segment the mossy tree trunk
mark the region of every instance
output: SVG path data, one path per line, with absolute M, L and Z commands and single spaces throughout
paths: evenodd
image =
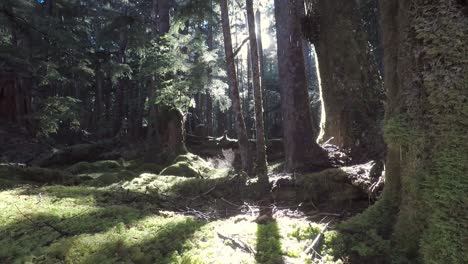
M 164 78 L 164 76 L 154 76 L 150 82 L 151 87 L 148 93 L 148 97 L 150 104 L 148 117 L 149 121 L 147 136 L 147 152 L 146 160 L 159 161 L 167 163 L 172 162 L 174 158 L 187 152 L 185 144 L 185 138 L 184 115 L 177 109 L 168 106 L 155 104 L 157 96 L 157 88 Z M 171 1 L 167 0 L 153 0 L 153 8 L 152 12 L 153 22 L 153 34 L 156 39 L 169 32 L 170 26 L 170 17 Z
M 301 0 L 275 0 L 275 13 L 277 33 L 278 54 L 282 116 L 283 120 L 283 129 L 285 152 L 285 166 L 286 170 L 291 171 L 298 169 L 316 169 L 323 166 L 329 161 L 326 153 L 315 141 L 313 130 L 312 120 L 304 61 L 303 46 L 303 40 L 301 26 L 301 20 L 304 9 L 304 2 Z
M 387 160 L 386 184 L 383 197 L 378 203 L 343 227 L 349 231 L 369 234 L 369 230 L 374 230 L 385 240 L 391 242 L 387 253 L 391 252 L 392 257 L 386 259 L 393 263 L 466 263 L 468 256 L 466 245 L 468 235 L 467 206 L 468 183 L 466 175 L 468 168 L 468 147 L 466 135 L 468 115 L 466 110 L 468 75 L 467 59 L 468 49 L 468 17 L 463 12 L 467 5 L 459 1 L 451 0 L 412 1 L 394 0 L 381 1 L 385 75 L 385 86 L 388 98 L 386 112 L 385 138 L 389 148 Z
M 321 80 L 321 93 L 325 120 L 321 120 L 320 141 L 326 141 L 333 138 L 330 142 L 350 151 L 350 155 L 355 163 L 360 163 L 372 159 L 383 159 L 385 149 L 381 129 L 384 112 L 383 101 L 383 91 L 382 82 L 368 42 L 368 36 L 361 21 L 358 1 L 340 0 L 335 1 L 323 0 L 317 0 L 309 14 L 309 23 L 314 23 L 309 27 L 319 29 L 309 37 L 316 48 Z

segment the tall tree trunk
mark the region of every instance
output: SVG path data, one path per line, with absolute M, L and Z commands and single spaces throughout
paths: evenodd
M 207 135 L 209 136 L 213 136 L 213 104 L 211 92 L 209 87 L 206 91 L 206 127 Z M 209 21 L 208 25 L 207 42 L 208 49 L 209 51 L 213 51 L 214 47 L 213 26 L 213 21 Z M 212 83 L 213 78 L 212 73 L 212 69 L 209 69 L 208 76 L 209 83 Z
M 283 118 L 283 128 L 286 162 L 285 166 L 287 171 L 293 171 L 297 169 L 316 169 L 329 163 L 327 153 L 314 141 L 312 121 L 304 64 L 303 46 L 301 28 L 301 15 L 304 7 L 302 0 L 275 0 L 275 12 L 277 32 L 278 54 L 281 98 L 281 106 Z
M 264 78 L 265 74 L 264 63 L 264 59 L 263 44 L 262 39 L 261 18 L 261 14 L 260 10 L 256 9 L 258 10 L 255 13 L 255 19 L 256 33 L 258 49 L 258 53 L 260 69 L 261 86 L 263 87 L 263 91 L 265 88 L 265 83 Z
M 249 48 L 247 51 L 247 100 L 246 100 L 248 104 L 247 105 L 248 109 L 247 110 L 248 115 L 246 119 L 246 126 L 248 131 L 252 131 L 254 130 L 252 122 L 250 107 L 250 102 L 252 102 L 253 98 L 252 74 L 252 70 L 251 63 L 252 59 L 251 58 L 251 53 Z
M 330 142 L 344 149 L 348 149 L 354 163 L 364 162 L 370 159 L 383 159 L 385 151 L 382 134 L 383 106 L 383 88 L 377 65 L 368 44 L 368 36 L 361 22 L 360 10 L 357 1 L 339 0 L 335 1 L 319 0 L 312 15 L 319 19 L 313 21 L 320 29 L 317 39 L 312 40 L 316 47 L 318 58 L 321 80 L 321 87 L 325 120 L 322 120 L 321 142 L 333 138 Z
M 267 166 L 266 149 L 264 129 L 263 107 L 262 90 L 260 75 L 260 66 L 257 42 L 257 38 L 255 30 L 255 20 L 253 8 L 253 0 L 246 0 L 247 17 L 248 21 L 249 38 L 251 39 L 250 44 L 250 52 L 253 82 L 255 106 L 255 115 L 256 137 L 256 172 L 259 178 L 259 182 L 261 182 L 268 185 Z
M 170 14 L 171 0 L 153 0 L 158 2 L 157 5 L 157 10 L 158 14 L 157 19 L 158 32 L 160 36 L 161 36 L 169 32 L 170 26 Z
M 381 200 L 347 225 L 352 234 L 361 233 L 354 237 L 369 238 L 368 233 L 378 234 L 384 239 L 391 241 L 392 248 L 386 252 L 391 252 L 395 256 L 384 258 L 395 260 L 399 263 L 466 263 L 468 253 L 465 249 L 468 233 L 466 218 L 466 210 L 468 187 L 466 175 L 468 160 L 466 133 L 468 115 L 466 111 L 468 72 L 466 57 L 468 53 L 468 17 L 464 12 L 468 6 L 459 1 L 447 1 L 443 0 L 423 1 L 386 0 L 380 2 L 383 34 L 385 88 L 387 92 L 385 138 L 389 148 L 386 167 L 386 186 Z
M 101 126 L 101 120 L 103 108 L 103 87 L 104 77 L 101 70 L 101 64 L 99 61 L 96 70 L 96 77 L 95 92 L 94 113 L 94 128 L 97 129 Z
M 148 117 L 149 123 L 147 134 L 147 154 L 146 159 L 150 161 L 158 161 L 166 163 L 170 163 L 178 155 L 186 153 L 185 140 L 184 115 L 177 109 L 173 109 L 163 105 L 156 105 L 155 101 L 157 97 L 157 89 L 159 84 L 166 78 L 170 78 L 170 76 L 153 76 L 148 94 L 150 105 Z M 153 7 L 152 14 L 154 23 L 153 26 L 153 34 L 156 39 L 169 32 L 170 26 L 170 18 L 171 0 L 153 0 Z
M 320 92 L 319 92 L 317 71 L 314 63 L 315 57 L 313 57 L 311 45 L 307 40 L 304 40 L 303 45 L 304 51 L 304 55 L 305 67 L 309 93 L 311 93 L 311 104 L 312 122 L 314 134 L 314 138 L 318 137 L 320 130 L 320 115 L 318 111 L 319 107 L 313 100 L 316 96 L 318 97 Z
M 242 170 L 249 174 L 252 172 L 252 165 L 248 138 L 245 124 L 241 104 L 241 100 L 239 94 L 239 90 L 237 78 L 231 37 L 229 17 L 227 0 L 221 0 L 220 4 L 221 6 L 221 15 L 226 59 L 231 99 L 233 112 L 235 113 L 235 122 L 237 134 L 242 165 Z
M 125 108 L 126 100 L 126 96 L 125 92 L 127 83 L 125 79 L 126 78 L 122 78 L 118 81 L 118 85 L 116 95 L 115 111 L 114 122 L 114 133 L 120 133 L 122 128 L 122 122 L 126 116 Z M 126 27 L 120 30 L 120 36 L 119 49 L 117 57 L 117 63 L 124 64 L 126 59 L 125 54 L 127 48 L 128 38 L 128 33 Z

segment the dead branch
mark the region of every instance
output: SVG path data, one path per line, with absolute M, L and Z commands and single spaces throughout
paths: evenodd
M 42 227 L 46 226 L 52 229 L 58 233 L 62 236 L 69 236 L 74 235 L 69 232 L 65 231 L 64 231 L 51 224 L 47 222 L 42 222 L 38 223 L 33 220 L 22 212 L 17 206 L 18 205 L 14 205 L 20 214 L 29 221 L 35 226 Z
M 244 251 L 250 254 L 255 255 L 256 253 L 252 246 L 251 246 L 247 243 L 239 239 L 237 240 L 227 236 L 223 235 L 218 232 L 217 233 L 218 237 L 219 237 L 224 240 L 227 240 L 231 242 L 234 249 L 237 248 L 239 248 Z
M 242 207 L 229 201 L 222 197 L 220 199 L 226 203 L 233 206 L 238 208 L 240 207 Z
M 319 246 L 323 237 L 324 232 L 326 231 L 328 227 L 330 222 L 328 222 L 320 231 L 315 238 L 311 244 L 311 245 L 306 248 L 305 253 L 310 255 L 311 254 L 315 252 L 316 254 Z
M 187 208 L 187 211 L 185 213 L 196 216 L 198 218 L 206 221 L 210 221 L 211 219 L 211 217 L 201 212 L 189 207 L 185 207 Z
M 234 59 L 235 58 L 241 50 L 244 45 L 249 41 L 249 37 L 248 37 L 244 39 L 239 46 L 239 48 L 238 46 L 233 54 Z

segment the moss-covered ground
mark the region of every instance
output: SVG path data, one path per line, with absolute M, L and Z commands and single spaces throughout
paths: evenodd
M 343 263 L 342 259 L 333 258 L 339 248 L 338 234 L 332 229 L 326 231 L 315 255 L 306 254 L 306 249 L 319 234 L 328 219 L 312 221 L 302 214 L 283 207 L 274 211 L 274 220 L 265 224 L 257 224 L 258 208 L 255 201 L 248 200 L 248 187 L 245 179 L 224 169 L 212 170 L 200 177 L 169 176 L 146 172 L 138 172 L 135 168 L 142 167 L 131 162 L 109 162 L 97 164 L 79 164 L 66 169 L 71 174 L 89 178 L 74 186 L 58 185 L 37 185 L 37 183 L 23 181 L 3 186 L 0 196 L 0 263 L 214 263 Z M 97 180 L 110 173 L 117 176 L 112 182 Z

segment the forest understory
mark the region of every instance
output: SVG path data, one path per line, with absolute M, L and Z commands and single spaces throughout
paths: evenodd
M 20 264 L 206 263 L 423 264 L 468 264 L 468 0 L 141 0 L 0 0 L 0 264 Z
M 282 173 L 282 160 L 271 161 L 268 170 L 270 189 L 268 196 L 263 195 L 257 180 L 235 172 L 236 150 L 223 148 L 222 138 L 210 138 L 201 149 L 199 140 L 192 150 L 213 149 L 210 157 L 201 157 L 190 153 L 177 157 L 174 162 L 165 168 L 158 164 L 144 162 L 142 154 L 113 144 L 100 156 L 120 155 L 116 160 L 74 161 L 68 157 L 46 167 L 31 166 L 19 163 L 1 163 L 0 168 L 1 204 L 0 213 L 0 262 L 5 263 L 349 263 L 349 256 L 344 255 L 343 241 L 335 227 L 341 222 L 360 212 L 373 203 L 383 188 L 382 169 L 374 162 L 353 166 L 337 166 L 346 156 L 330 146 L 330 155 L 336 158 L 336 167 L 313 173 Z M 21 161 L 29 158 L 24 149 L 18 148 L 4 152 Z M 29 149 L 36 143 L 11 134 L 7 137 L 21 147 L 20 141 Z M 76 145 L 68 148 L 91 148 L 99 142 L 86 145 Z M 45 154 L 37 155 L 29 164 L 36 164 Z M 215 149 L 220 155 L 212 155 Z M 5 128 L 0 133 L 8 133 Z

